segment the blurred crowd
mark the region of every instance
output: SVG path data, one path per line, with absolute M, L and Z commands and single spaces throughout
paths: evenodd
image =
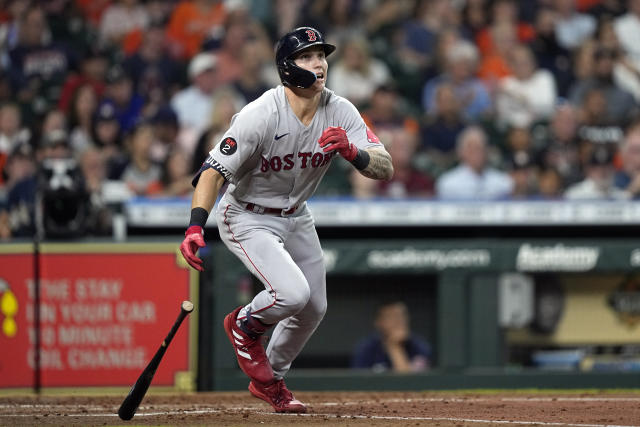
M 396 174 L 390 182 L 371 181 L 354 172 L 347 162 L 334 161 L 316 195 L 363 198 L 510 199 L 634 199 L 640 192 L 640 0 L 228 0 L 0 0 L 0 239 L 32 234 L 38 171 L 52 159 L 74 160 L 85 191 L 90 230 L 107 233 L 111 223 L 109 199 L 120 197 L 182 197 L 191 194 L 190 179 L 227 128 L 233 115 L 268 89 L 280 84 L 273 58 L 273 44 L 283 34 L 299 25 L 316 26 L 338 49 L 329 59 L 328 88 L 352 101 L 392 155 Z

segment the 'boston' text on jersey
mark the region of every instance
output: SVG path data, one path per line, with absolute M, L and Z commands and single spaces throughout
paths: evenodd
M 270 170 L 277 172 L 281 170 L 291 170 L 295 166 L 293 153 L 289 153 L 282 157 L 278 156 L 274 156 L 269 159 L 262 157 L 261 168 L 261 172 L 267 172 Z M 298 152 L 298 157 L 301 161 L 299 168 L 304 169 L 310 166 L 314 168 L 321 167 L 327 165 L 335 153 L 336 152 L 327 153 L 313 152 Z

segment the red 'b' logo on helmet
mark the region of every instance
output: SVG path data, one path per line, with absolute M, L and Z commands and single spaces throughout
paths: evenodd
M 311 41 L 316 41 L 317 39 L 316 33 L 312 30 L 306 30 L 306 33 L 308 37 L 308 41 L 313 42 Z

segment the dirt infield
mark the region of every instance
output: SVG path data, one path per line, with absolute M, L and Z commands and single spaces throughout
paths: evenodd
M 202 393 L 183 395 L 147 395 L 132 421 L 120 421 L 116 413 L 123 396 L 42 396 L 0 397 L 0 426 L 79 425 L 87 426 L 140 425 L 223 426 L 254 425 L 324 425 L 357 426 L 410 425 L 433 426 L 526 425 L 571 426 L 640 426 L 640 394 L 587 392 L 581 393 L 463 392 L 298 392 L 295 396 L 309 405 L 309 412 L 304 415 L 289 415 L 273 414 L 265 403 L 250 396 L 248 392 Z

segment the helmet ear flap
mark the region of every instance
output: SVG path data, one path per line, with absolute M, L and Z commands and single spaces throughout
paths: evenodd
M 317 78 L 313 72 L 303 69 L 294 64 L 294 60 L 288 59 L 284 61 L 282 66 L 278 68 L 281 79 L 284 85 L 300 88 L 309 88 L 314 84 Z

